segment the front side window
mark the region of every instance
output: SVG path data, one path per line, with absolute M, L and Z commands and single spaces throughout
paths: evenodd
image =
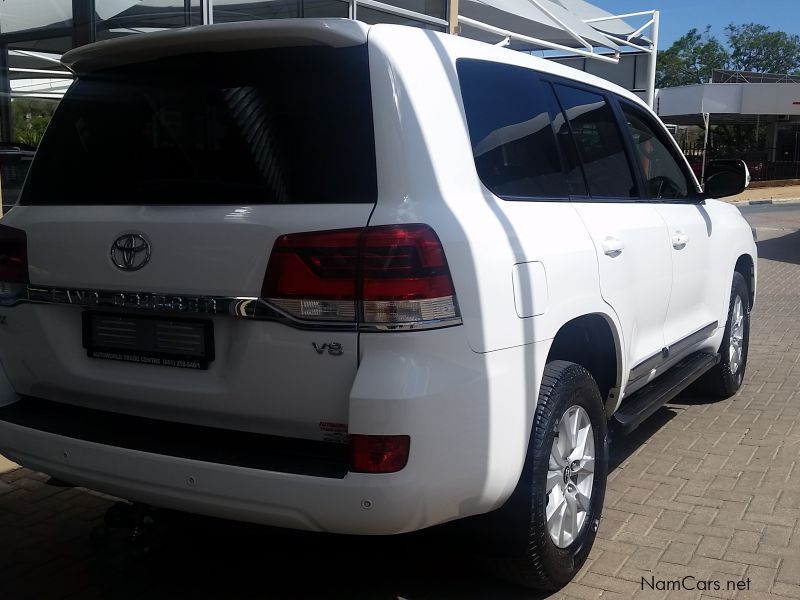
M 638 194 L 631 169 L 625 152 L 622 138 L 613 111 L 603 96 L 582 89 L 556 84 L 556 93 L 569 125 L 585 175 L 590 196 L 606 198 L 636 198 Z
M 482 183 L 495 194 L 504 198 L 567 198 L 568 191 L 553 133 L 552 124 L 547 102 L 535 73 L 529 69 L 487 61 L 459 59 L 457 66 L 465 112 L 477 171 Z
M 688 197 L 691 189 L 684 171 L 679 165 L 663 138 L 663 134 L 653 125 L 645 112 L 624 102 L 622 108 L 629 131 L 636 149 L 636 157 L 642 170 L 645 181 L 645 192 L 647 197 L 655 199 L 684 199 Z

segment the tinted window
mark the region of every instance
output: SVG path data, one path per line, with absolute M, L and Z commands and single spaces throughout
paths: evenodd
M 375 202 L 377 192 L 373 128 L 366 46 L 336 49 L 315 47 L 264 50 L 255 52 L 183 56 L 130 67 L 79 80 L 65 96 L 39 148 L 21 200 L 22 204 L 275 204 Z
M 689 196 L 690 187 L 685 173 L 678 163 L 668 146 L 663 133 L 642 110 L 627 104 L 622 104 L 623 112 L 636 150 L 637 158 L 641 167 L 645 181 L 645 191 L 647 197 L 661 199 L 683 199 Z
M 581 164 L 566 118 L 560 108 L 552 87 L 548 82 L 543 85 L 544 92 L 551 106 L 551 112 L 555 115 L 553 126 L 559 148 L 566 167 L 566 173 L 567 183 L 570 195 L 584 196 L 588 194 Z
M 556 92 L 569 124 L 578 153 L 581 160 L 591 196 L 615 198 L 630 198 L 638 195 L 619 129 L 611 108 L 601 95 L 579 89 L 556 84 Z
M 459 60 L 457 65 L 466 117 L 479 179 L 493 192 L 502 197 L 516 197 L 565 198 L 568 193 L 554 137 L 547 103 L 536 75 L 529 69 L 485 61 Z

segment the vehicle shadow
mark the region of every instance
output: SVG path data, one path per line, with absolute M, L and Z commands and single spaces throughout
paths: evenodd
M 771 237 L 762 241 L 757 242 L 758 254 L 759 258 L 794 264 L 800 264 L 800 231 L 794 231 L 778 237 Z
M 538 600 L 550 597 L 549 593 L 532 591 L 504 583 L 485 570 L 472 554 L 481 550 L 464 543 L 465 539 L 446 526 L 399 536 L 362 537 L 298 532 L 168 511 L 155 512 L 155 525 L 140 533 L 139 543 L 131 543 L 130 530 L 98 526 L 95 530 L 95 576 L 100 587 L 111 598 L 265 598 L 290 596 L 299 598 L 440 599 L 481 599 L 485 598 Z M 617 469 L 677 414 L 674 409 L 665 406 L 629 435 L 614 433 L 611 438 L 609 472 Z
M 166 512 L 156 516 L 156 525 L 142 539 L 146 552 L 131 543 L 128 533 L 99 526 L 104 538 L 96 547 L 97 571 L 106 595 L 115 598 L 265 598 L 282 597 L 305 598 L 351 598 L 388 599 L 465 598 L 536 599 L 548 596 L 500 582 L 482 571 L 465 549 L 456 547 L 456 540 L 436 529 L 394 537 L 360 537 L 296 532 L 177 513 Z
M 613 427 L 611 428 L 609 452 L 609 475 L 629 458 L 635 454 L 637 450 L 651 439 L 655 433 L 664 427 L 678 414 L 668 405 L 661 408 L 631 433 L 625 434 Z

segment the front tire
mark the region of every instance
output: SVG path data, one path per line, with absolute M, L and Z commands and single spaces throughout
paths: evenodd
M 742 384 L 746 368 L 749 344 L 750 320 L 750 297 L 748 288 L 744 278 L 740 273 L 734 272 L 729 307 L 728 317 L 722 342 L 719 350 L 720 362 L 703 376 L 700 381 L 703 390 L 711 396 L 722 399 L 730 398 L 737 393 Z
M 521 585 L 541 589 L 559 589 L 569 582 L 584 564 L 595 538 L 604 500 L 608 463 L 608 440 L 606 415 L 598 387 L 590 373 L 583 366 L 564 361 L 553 361 L 546 366 L 540 390 L 524 472 L 512 496 L 499 512 L 502 536 L 495 548 L 500 550 L 490 560 L 491 568 L 502 578 Z

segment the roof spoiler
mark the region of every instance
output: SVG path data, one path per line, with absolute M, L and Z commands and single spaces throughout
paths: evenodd
M 200 26 L 131 36 L 94 43 L 74 49 L 64 54 L 61 60 L 63 65 L 78 76 L 104 69 L 151 61 L 162 58 L 200 52 L 216 52 L 220 53 L 270 48 L 319 45 L 334 47 L 347 47 L 366 43 L 368 26 L 349 19 L 311 19 L 303 18 L 242 22 Z

